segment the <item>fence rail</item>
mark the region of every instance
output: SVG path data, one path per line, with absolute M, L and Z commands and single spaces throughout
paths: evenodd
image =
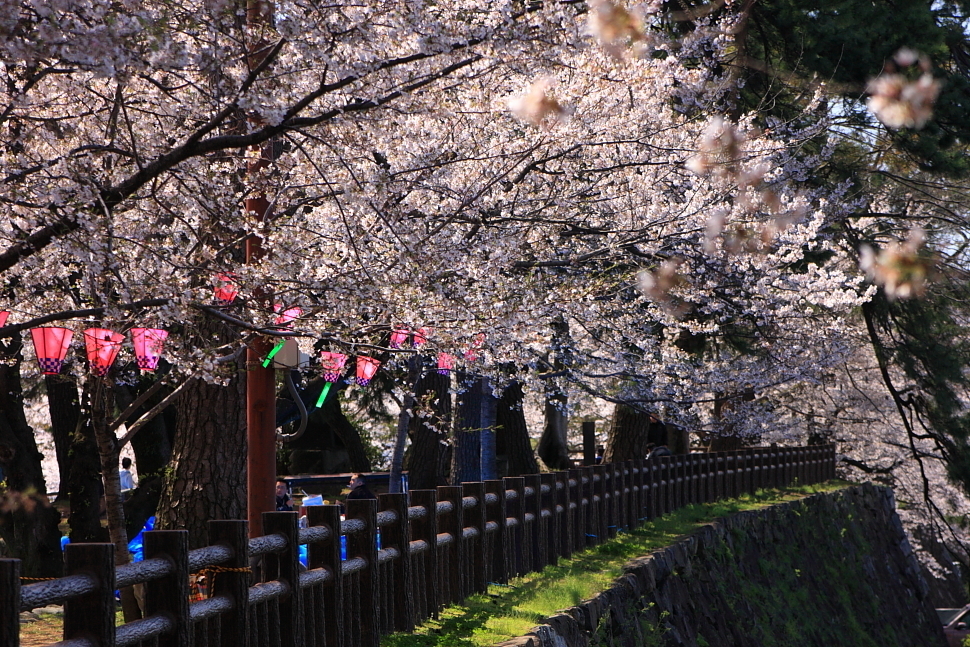
M 186 531 L 144 532 L 144 561 L 115 568 L 113 544 L 68 544 L 65 549 L 66 577 L 22 586 L 19 559 L 0 559 L 0 647 L 19 647 L 19 612 L 51 604 L 64 603 L 64 646 L 123 647 L 142 644 L 163 647 L 358 647 L 377 647 L 380 636 L 395 631 L 409 631 L 445 606 L 487 589 L 489 582 L 502 583 L 616 536 L 617 532 L 689 504 L 706 502 L 768 487 L 815 483 L 835 478 L 835 448 L 828 446 L 760 448 L 629 461 L 396 494 L 381 494 L 377 500 L 349 500 L 343 520 L 338 506 L 307 507 L 309 528 L 300 529 L 296 512 L 268 512 L 263 515 L 264 536 L 249 539 L 247 521 L 209 521 L 210 546 L 189 551 Z M 135 584 L 144 585 L 144 618 L 115 627 L 115 589 Z M 209 572 L 208 599 L 190 603 L 190 573 Z M 301 572 L 298 545 L 307 543 L 308 567 Z M 346 537 L 347 559 L 341 559 L 341 535 Z M 258 563 L 259 581 L 254 583 L 253 566 Z

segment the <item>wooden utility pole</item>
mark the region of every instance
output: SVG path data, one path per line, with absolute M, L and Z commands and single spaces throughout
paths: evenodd
M 275 368 L 262 366 L 262 359 L 272 349 L 268 342 L 260 338 L 253 341 L 247 350 L 247 438 L 248 442 L 247 483 L 248 494 L 247 503 L 250 537 L 262 535 L 262 512 L 275 511 L 276 450 L 275 397 Z M 259 34 L 263 26 L 272 23 L 273 3 L 262 0 L 250 0 L 247 4 L 247 26 L 252 37 L 249 63 L 251 70 L 261 64 L 267 44 Z M 251 177 L 270 164 L 274 151 L 274 141 L 270 140 L 260 148 L 260 155 L 249 162 L 247 170 Z M 246 210 L 260 225 L 266 219 L 269 202 L 262 193 L 245 201 Z M 246 263 L 258 262 L 265 254 L 260 237 L 253 235 L 246 242 Z M 253 296 L 269 308 L 272 296 L 260 291 Z M 261 123 L 260 115 L 250 115 L 250 121 Z

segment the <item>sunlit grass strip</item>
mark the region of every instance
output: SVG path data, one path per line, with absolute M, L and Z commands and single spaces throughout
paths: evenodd
M 833 491 L 852 485 L 839 480 L 822 484 L 775 490 L 760 490 L 755 494 L 708 504 L 691 505 L 645 524 L 639 528 L 567 559 L 560 559 L 559 565 L 515 579 L 507 586 L 490 584 L 488 594 L 477 594 L 467 599 L 464 604 L 445 607 L 438 620 L 428 620 L 412 634 L 392 634 L 381 639 L 381 647 L 484 647 L 525 634 L 558 610 L 574 606 L 606 589 L 621 574 L 623 566 L 629 561 L 670 545 L 705 524 L 742 511 L 760 509 L 776 504 L 799 499 L 816 493 Z

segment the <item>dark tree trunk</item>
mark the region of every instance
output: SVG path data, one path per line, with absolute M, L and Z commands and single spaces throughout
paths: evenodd
M 607 443 L 603 462 L 612 462 L 643 458 L 647 456 L 647 447 L 651 440 L 651 415 L 640 410 L 622 403 L 616 403 L 612 423 L 608 433 Z
M 60 375 L 44 375 L 51 421 L 51 433 L 53 438 L 58 466 L 59 480 L 57 500 L 61 502 L 69 501 L 70 493 L 70 463 L 72 436 L 79 428 L 80 412 L 80 405 L 77 386 L 73 379 Z
M 164 474 L 171 460 L 177 417 L 176 406 L 168 406 L 144 425 L 129 441 L 134 452 L 138 478 L 137 488 L 126 497 L 124 504 L 127 536 L 132 538 L 141 530 L 148 519 L 156 512 L 164 481 Z M 142 393 L 153 385 L 157 375 L 144 376 L 131 386 L 115 383 L 113 388 L 118 409 L 123 411 Z M 166 388 L 156 393 L 130 416 L 129 422 L 133 422 L 149 411 L 171 392 Z
M 242 361 L 231 365 L 234 372 L 226 386 L 214 385 L 197 378 L 183 388 L 175 403 L 179 412 L 173 456 L 174 468 L 167 477 L 159 504 L 156 527 L 160 529 L 188 529 L 190 546 L 196 548 L 208 544 L 207 520 L 247 519 L 247 473 L 246 384 Z
M 470 376 L 466 378 L 459 378 L 465 389 L 458 397 L 456 408 L 456 422 L 452 460 L 451 478 L 453 483 L 472 482 L 495 476 L 494 441 L 495 416 L 497 400 L 492 394 L 488 379 L 480 376 Z
M 538 455 L 550 470 L 564 470 L 572 467 L 572 461 L 569 455 L 568 442 L 568 418 L 566 414 L 568 399 L 565 391 L 558 388 L 552 380 L 547 387 L 544 416 L 545 420 L 543 431 L 537 449 Z M 553 335 L 553 344 L 550 354 L 553 358 L 552 366 L 555 371 L 561 371 L 572 364 L 569 349 L 569 331 L 567 323 L 560 319 L 552 323 Z
M 410 423 L 416 401 L 414 392 L 422 370 L 422 361 L 420 356 L 414 355 L 408 360 L 408 375 L 407 390 L 404 396 L 398 420 L 398 426 L 392 458 L 389 480 L 389 493 L 398 493 L 402 491 L 402 476 L 404 457 Z
M 497 406 L 496 416 L 498 444 L 506 458 L 506 471 L 499 476 L 518 476 L 539 473 L 539 467 L 531 442 L 523 408 L 524 395 L 521 383 L 512 381 L 504 390 Z
M 415 388 L 416 410 L 410 421 L 409 430 L 411 444 L 406 457 L 405 466 L 408 471 L 409 487 L 413 489 L 430 489 L 446 483 L 450 467 L 449 447 L 447 442 L 452 416 L 452 404 L 450 391 L 451 379 L 450 375 L 441 375 L 435 369 L 423 374 Z
M 131 448 L 135 455 L 135 463 L 140 483 L 150 476 L 161 476 L 171 461 L 177 414 L 177 407 L 169 406 L 145 424 L 130 440 Z M 132 385 L 117 384 L 113 386 L 116 401 L 119 410 L 124 410 L 140 395 L 152 387 L 158 377 L 154 374 L 142 376 Z M 128 423 L 134 422 L 171 393 L 171 388 L 164 388 L 157 392 L 130 416 Z
M 569 454 L 567 441 L 568 423 L 568 418 L 564 412 L 567 404 L 567 395 L 555 393 L 547 396 L 545 407 L 545 425 L 538 445 L 537 452 L 545 465 L 551 470 L 564 470 L 572 467 L 572 462 Z
M 365 450 L 359 431 L 343 413 L 339 396 L 339 392 L 329 394 L 322 408 L 328 422 L 347 450 L 352 470 L 356 472 L 371 472 L 371 464 Z
M 70 504 L 68 522 L 71 529 L 70 538 L 72 542 L 95 542 L 106 541 L 107 534 L 100 521 L 100 503 L 102 490 L 101 465 L 93 430 L 88 419 L 82 412 L 78 388 L 73 378 L 59 375 L 45 377 L 53 433 L 59 462 L 65 456 L 61 472 L 66 472 L 66 478 L 60 485 L 61 497 L 66 493 Z
M 108 379 L 92 376 L 88 381 L 85 390 L 88 397 L 87 403 L 90 411 L 90 418 L 98 448 L 104 484 L 105 509 L 110 540 L 115 547 L 115 565 L 120 566 L 130 563 L 131 557 L 128 548 L 128 541 L 119 471 L 119 458 L 120 450 L 115 433 L 109 427 L 114 411 L 114 393 Z M 131 622 L 142 617 L 136 600 L 133 586 L 129 586 L 121 588 L 121 599 L 125 622 Z
M 0 365 L 0 463 L 7 483 L 9 503 L 13 503 L 15 492 L 19 501 L 11 511 L 0 514 L 0 534 L 7 545 L 8 552 L 6 556 L 21 559 L 24 576 L 32 577 L 58 577 L 62 575 L 62 564 L 58 526 L 60 517 L 58 511 L 50 506 L 46 494 L 47 490 L 42 468 L 42 453 L 37 449 L 32 430 L 28 425 L 24 411 L 20 369 L 23 360 L 21 352 L 22 343 L 17 336 L 0 346 Z

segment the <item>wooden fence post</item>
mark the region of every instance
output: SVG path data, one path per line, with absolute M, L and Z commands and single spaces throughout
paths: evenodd
M 618 464 L 614 463 L 606 464 L 605 474 L 607 481 L 607 488 L 605 491 L 608 497 L 607 502 L 608 528 L 608 538 L 615 538 L 622 522 L 620 516 L 620 500 L 621 496 L 620 489 Z
M 595 464 L 596 450 L 596 436 L 595 438 L 596 425 L 595 421 L 584 421 L 582 425 L 584 456 L 583 464 L 588 466 Z
M 531 489 L 533 493 L 531 496 L 526 496 L 525 507 L 525 515 L 532 515 L 532 530 L 525 550 L 531 550 L 532 559 L 531 570 L 537 572 L 542 570 L 546 564 L 546 540 L 545 533 L 546 525 L 543 521 L 541 513 L 541 478 L 539 474 L 524 475 L 526 488 Z
M 707 503 L 711 500 L 710 495 L 711 472 L 710 465 L 710 454 L 705 452 L 698 454 L 698 467 L 699 471 L 698 494 L 700 503 Z
M 0 647 L 19 647 L 19 638 L 20 626 L 19 619 L 21 596 L 21 562 L 17 559 L 2 558 L 0 562 Z
M 762 487 L 761 481 L 762 479 L 762 451 L 760 447 L 752 448 L 752 492 L 755 492 Z
M 631 471 L 633 475 L 633 485 L 636 495 L 634 498 L 634 514 L 633 523 L 634 527 L 639 527 L 644 521 L 646 516 L 645 511 L 646 503 L 646 499 L 644 487 L 644 458 L 639 458 L 632 461 Z
M 555 479 L 555 494 L 554 498 L 558 518 L 559 556 L 567 558 L 571 557 L 573 550 L 573 539 L 575 534 L 574 515 L 571 507 L 572 501 L 572 493 L 569 484 L 569 471 L 558 471 L 554 473 Z
M 145 613 L 146 617 L 159 613 L 167 614 L 175 621 L 175 627 L 173 632 L 160 635 L 157 639 L 158 647 L 191 647 L 194 642 L 194 633 L 189 613 L 189 592 L 188 532 L 183 530 L 160 531 L 143 532 L 144 559 L 151 559 L 157 557 L 166 558 L 173 566 L 173 572 L 161 579 L 149 581 L 145 585 Z
M 221 614 L 219 622 L 220 629 L 219 634 L 221 647 L 248 647 L 250 639 L 250 620 L 248 591 L 250 583 L 248 539 L 249 535 L 248 520 L 210 520 L 208 524 L 208 535 L 212 545 L 223 544 L 232 551 L 232 557 L 224 567 L 238 570 L 220 572 L 209 585 L 210 596 L 226 596 L 232 600 L 231 611 Z
M 744 493 L 754 493 L 753 482 L 753 450 L 747 448 L 742 450 L 743 476 L 743 489 Z
M 363 558 L 367 565 L 359 572 L 360 612 L 360 647 L 379 647 L 380 631 L 378 601 L 379 574 L 378 563 L 378 552 L 376 542 L 376 525 L 377 501 L 370 499 L 348 499 L 346 503 L 346 518 L 364 521 L 365 531 L 351 534 L 347 536 L 347 559 Z M 460 507 L 460 497 L 457 505 Z
M 316 597 L 314 607 L 305 606 L 305 612 L 316 615 L 316 645 L 324 644 L 328 647 L 344 647 L 344 634 L 343 621 L 345 616 L 343 578 L 341 572 L 341 540 L 340 507 L 336 505 L 306 507 L 308 525 L 312 527 L 325 526 L 330 530 L 330 536 L 326 542 L 312 543 L 308 545 L 308 569 L 325 568 L 331 573 L 330 579 L 324 586 L 320 595 Z
M 660 468 L 664 476 L 663 488 L 664 498 L 664 513 L 673 512 L 675 508 L 674 501 L 676 501 L 675 494 L 675 489 L 677 482 L 674 472 L 674 460 L 672 456 L 660 456 Z
M 606 487 L 605 466 L 601 464 L 592 466 L 593 473 L 592 475 L 593 495 L 591 499 L 591 503 L 593 508 L 594 529 L 591 534 L 594 539 L 594 545 L 602 544 L 608 538 L 606 508 L 605 497 Z
M 447 594 L 441 598 L 444 604 L 462 602 L 464 589 L 463 564 L 465 558 L 463 534 L 463 519 L 462 490 L 461 486 L 438 486 L 438 501 L 448 501 L 452 503 L 452 512 L 439 518 L 438 523 L 440 532 L 450 534 L 453 538 L 450 548 L 445 550 L 448 554 L 447 563 L 447 572 L 442 574 L 441 578 L 442 584 L 448 583 Z
M 437 541 L 438 527 L 436 510 L 437 506 L 437 491 L 433 489 L 419 489 L 409 491 L 412 506 L 422 506 L 426 510 L 424 515 L 410 523 L 411 536 L 415 540 L 424 541 L 428 547 L 419 558 L 422 566 L 421 572 L 412 573 L 412 578 L 415 583 L 415 590 L 420 591 L 422 603 L 417 622 L 429 617 L 437 618 L 441 606 L 438 581 L 438 556 Z
M 265 534 L 278 534 L 286 538 L 286 546 L 281 553 L 270 553 L 264 556 L 264 566 L 266 581 L 277 580 L 284 582 L 290 591 L 279 600 L 280 639 L 283 647 L 301 647 L 304 643 L 303 631 L 304 625 L 303 598 L 299 581 L 300 566 L 299 557 L 299 538 L 298 513 L 285 511 L 262 512 L 263 529 Z
M 65 575 L 85 574 L 94 577 L 97 581 L 97 588 L 91 593 L 67 599 L 64 605 L 64 617 L 63 634 L 65 640 L 85 637 L 93 640 L 98 647 L 114 647 L 115 641 L 115 546 L 110 543 L 78 543 L 65 546 Z
M 470 588 L 466 593 L 465 597 L 474 592 L 487 592 L 486 555 L 485 527 L 486 521 L 485 498 L 485 487 L 483 482 L 464 482 L 462 486 L 463 496 L 475 497 L 476 501 L 475 506 L 464 513 L 464 526 L 476 529 L 478 536 L 467 542 L 465 553 L 470 562 L 471 569 Z
M 508 582 L 511 570 L 509 560 L 509 547 L 510 535 L 507 523 L 507 499 L 505 483 L 501 480 L 486 480 L 485 485 L 486 495 L 494 495 L 498 501 L 492 504 L 486 504 L 486 522 L 497 524 L 497 529 L 491 542 L 491 553 L 487 558 L 487 565 L 490 569 L 489 576 L 489 581 L 503 584 Z
M 572 509 L 572 535 L 570 548 L 574 552 L 582 551 L 586 545 L 586 506 L 584 506 L 584 491 L 583 482 L 584 470 L 578 469 L 570 469 L 567 473 L 568 483 L 573 483 L 570 487 L 570 505 Z
M 657 517 L 657 482 L 656 463 L 655 459 L 648 458 L 643 461 L 644 478 L 643 485 L 645 492 L 645 502 L 644 519 L 651 520 Z
M 554 566 L 558 564 L 558 558 L 560 551 L 560 519 L 556 509 L 557 502 L 556 481 L 556 475 L 548 472 L 540 474 L 540 482 L 543 489 L 543 493 L 540 499 L 542 508 L 549 511 L 545 527 L 545 543 L 546 563 Z
M 412 632 L 415 625 L 413 610 L 410 534 L 410 525 L 408 517 L 408 504 L 407 495 L 403 493 L 392 494 L 380 494 L 378 498 L 380 510 L 393 511 L 398 518 L 397 522 L 381 530 L 381 538 L 382 548 L 392 548 L 397 550 L 399 556 L 394 559 L 390 567 L 392 573 L 394 590 L 390 597 L 393 597 L 393 627 L 395 631 Z
M 522 575 L 530 570 L 531 558 L 531 552 L 525 549 L 526 542 L 525 521 L 524 490 L 524 477 L 505 477 L 503 481 L 506 489 L 515 492 L 515 497 L 507 499 L 506 506 L 508 517 L 516 520 L 515 526 L 511 528 L 509 533 L 510 563 L 511 568 L 510 575 L 515 576 Z

